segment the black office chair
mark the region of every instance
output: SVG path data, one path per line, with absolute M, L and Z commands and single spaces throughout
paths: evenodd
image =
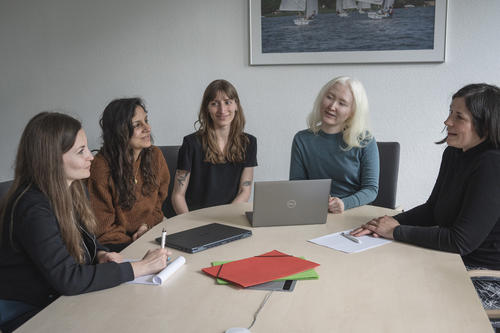
M 10 180 L 8 181 L 0 182 L 0 201 L 7 193 L 9 189 L 13 182 L 14 181 Z
M 40 311 L 40 309 L 30 305 L 25 304 L 23 310 L 15 311 L 22 314 L 18 314 L 14 317 L 5 322 L 0 322 L 0 333 L 4 332 L 5 333 L 14 331 L 28 320 L 33 317 L 36 313 Z M 7 314 L 8 317 L 12 316 L 12 304 L 7 303 L 3 302 L 0 302 L 0 313 Z M 10 300 L 6 302 L 11 302 Z
M 492 325 L 495 329 L 495 332 L 500 332 L 500 309 L 499 305 L 498 296 L 494 296 L 495 294 L 491 292 L 491 297 L 495 298 L 491 300 L 490 304 L 485 304 L 485 311 Z M 473 280 L 482 281 L 500 281 L 500 271 L 495 270 L 472 269 L 474 270 L 468 270 L 469 277 Z
M 170 181 L 167 198 L 164 202 L 162 208 L 164 215 L 168 218 L 172 217 L 176 215 L 172 205 L 171 198 L 172 193 L 175 179 L 175 174 L 177 167 L 177 163 L 178 153 L 181 146 L 158 146 L 161 150 L 164 156 L 168 166 L 170 175 Z
M 21 315 L 18 315 L 10 319 L 6 322 L 0 322 L 0 333 L 5 332 L 11 332 L 17 328 L 26 321 L 34 315 L 37 311 L 33 310 L 29 310 L 28 312 L 21 313 Z M 12 179 L 8 181 L 0 182 L 0 203 L 7 193 L 13 182 Z M 11 306 L 3 303 L 4 302 L 0 302 L 0 313 L 4 312 L 5 315 L 6 310 Z
M 377 142 L 379 153 L 380 166 L 379 185 L 378 194 L 375 200 L 371 204 L 371 205 L 393 209 L 396 209 L 396 199 L 400 152 L 400 144 L 397 142 Z

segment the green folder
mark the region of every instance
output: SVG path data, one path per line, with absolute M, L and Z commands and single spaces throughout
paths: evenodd
M 274 280 L 275 281 L 296 280 L 300 280 L 319 279 L 319 275 L 318 274 L 314 269 L 310 269 L 303 272 L 298 273 L 285 277 Z M 232 261 L 215 261 L 210 264 L 213 266 L 218 266 Z M 217 278 L 217 283 L 223 285 L 229 284 L 229 282 L 219 278 Z M 301 259 L 305 259 L 304 257 L 300 257 Z

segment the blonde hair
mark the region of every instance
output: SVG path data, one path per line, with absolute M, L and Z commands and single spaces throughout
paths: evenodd
M 313 133 L 317 134 L 321 128 L 322 122 L 321 105 L 324 97 L 328 92 L 332 86 L 338 83 L 349 88 L 353 96 L 353 113 L 351 117 L 347 119 L 343 131 L 343 140 L 346 144 L 345 150 L 349 150 L 354 147 L 363 147 L 367 145 L 372 138 L 369 128 L 368 119 L 369 107 L 368 100 L 365 89 L 359 80 L 346 76 L 339 76 L 326 83 L 321 89 L 315 100 L 313 108 L 307 119 L 308 127 Z
M 85 263 L 82 237 L 79 228 L 79 223 L 93 234 L 96 223 L 82 180 L 74 180 L 69 188 L 63 167 L 62 155 L 73 147 L 78 132 L 81 128 L 81 122 L 65 114 L 50 112 L 42 112 L 32 118 L 27 125 L 21 137 L 16 158 L 15 173 L 14 181 L 7 194 L 3 199 L 0 209 L 0 238 L 7 221 L 11 223 L 9 233 L 9 239 L 13 247 L 13 233 L 14 221 L 11 221 L 11 216 L 6 216 L 7 206 L 13 212 L 20 197 L 34 184 L 48 199 L 58 222 L 61 231 L 61 235 L 69 253 L 80 263 Z

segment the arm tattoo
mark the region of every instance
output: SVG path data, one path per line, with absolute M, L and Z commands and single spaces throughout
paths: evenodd
M 178 172 L 176 180 L 180 187 L 184 186 L 186 178 L 188 174 L 188 172 Z
M 242 193 L 243 193 L 244 187 L 246 187 L 251 186 L 252 182 L 251 180 L 246 180 L 242 182 L 240 188 L 238 192 L 238 195 Z

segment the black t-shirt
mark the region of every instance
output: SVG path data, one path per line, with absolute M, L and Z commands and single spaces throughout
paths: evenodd
M 249 138 L 249 142 L 246 148 L 245 161 L 241 163 L 232 163 L 212 164 L 204 161 L 205 154 L 202 148 L 201 139 L 195 132 L 183 138 L 183 143 L 179 151 L 177 169 L 190 172 L 190 177 L 188 186 L 185 197 L 189 210 L 192 210 L 231 203 L 237 195 L 241 176 L 244 168 L 257 166 L 256 151 L 257 153 L 257 142 L 255 136 L 244 133 Z
M 486 141 L 464 152 L 460 149 L 447 147 L 444 153 L 437 181 L 427 202 L 395 217 L 401 225 L 395 228 L 393 236 L 396 240 L 438 250 L 459 253 L 466 265 L 479 266 L 494 269 L 500 269 L 500 150 L 492 147 L 490 143 Z

